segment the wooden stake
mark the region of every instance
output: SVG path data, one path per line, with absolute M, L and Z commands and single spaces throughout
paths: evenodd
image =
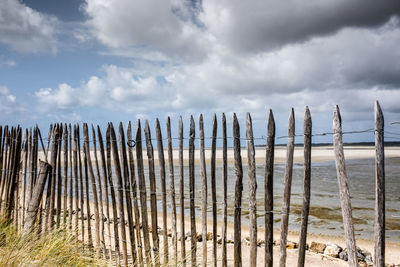
M 154 257 L 156 266 L 160 266 L 159 245 L 158 231 L 157 210 L 156 186 L 155 176 L 154 165 L 154 155 L 153 146 L 151 140 L 151 135 L 149 125 L 147 120 L 146 120 L 144 132 L 145 132 L 146 143 L 148 163 L 150 188 L 151 212 L 152 231 L 153 249 Z
M 204 128 L 203 117 L 200 113 L 199 124 L 200 146 L 200 164 L 202 180 L 202 231 L 203 253 L 203 266 L 207 266 L 207 181 L 206 166 L 205 157 L 204 134 Z
M 333 137 L 335 157 L 336 167 L 339 187 L 343 220 L 344 228 L 346 239 L 346 243 L 349 262 L 349 266 L 353 267 L 358 266 L 357 258 L 356 245 L 354 231 L 354 227 L 352 217 L 352 212 L 350 196 L 348 185 L 348 181 L 345 166 L 345 161 L 343 149 L 342 132 L 341 118 L 339 108 L 336 104 L 334 112 L 333 125 L 334 134 Z
M 294 111 L 292 107 L 289 119 L 288 130 L 287 147 L 286 164 L 285 168 L 284 189 L 283 201 L 282 206 L 281 225 L 280 248 L 280 256 L 279 267 L 286 267 L 286 261 L 287 253 L 286 249 L 288 229 L 288 224 L 290 208 L 290 200 L 292 179 L 293 163 L 294 146 L 295 126 Z
M 211 180 L 212 198 L 212 202 L 213 224 L 213 263 L 215 267 L 217 266 L 217 209 L 216 188 L 216 149 L 217 127 L 217 120 L 216 115 L 215 113 L 213 118 L 212 135 L 211 157 Z
M 242 201 L 243 181 L 242 183 L 243 177 L 242 163 L 241 152 L 240 131 L 240 127 L 235 113 L 234 112 L 233 121 L 233 132 L 234 150 L 235 172 L 236 176 L 235 189 L 235 199 L 234 222 L 234 267 L 242 267 L 241 241 L 241 205 Z
M 189 179 L 190 201 L 190 210 L 191 232 L 191 263 L 193 267 L 197 265 L 196 263 L 197 245 L 196 219 L 195 214 L 195 169 L 194 165 L 195 155 L 194 156 L 195 148 L 194 142 L 195 136 L 195 125 L 194 120 L 192 115 L 190 121 L 190 125 L 189 148 Z
M 180 115 L 179 122 L 179 134 L 178 132 L 179 138 L 179 168 L 180 180 L 179 184 L 180 192 L 180 213 L 181 217 L 180 228 L 181 236 L 180 241 L 181 245 L 181 262 L 183 266 L 186 266 L 186 250 L 185 243 L 186 238 L 185 229 L 185 217 L 184 190 L 184 172 L 183 151 L 183 125 L 182 118 Z
M 304 121 L 304 178 L 303 201 L 303 205 L 301 219 L 301 231 L 299 243 L 299 248 L 298 267 L 304 267 L 307 233 L 308 219 L 309 215 L 310 199 L 310 194 L 311 172 L 311 150 L 312 126 L 312 122 L 310 113 L 308 105 L 305 110 Z
M 227 139 L 226 118 L 224 112 L 222 115 L 222 134 L 223 156 L 223 174 L 222 178 L 223 184 L 223 210 L 222 233 L 222 267 L 227 267 L 227 249 L 226 245 L 227 233 L 227 179 L 228 175 L 227 162 Z
M 378 100 L 375 103 L 375 145 L 376 155 L 375 164 L 376 168 L 375 177 L 375 183 L 376 187 L 375 192 L 375 232 L 374 236 L 375 240 L 374 255 L 374 266 L 378 266 L 381 267 L 385 266 L 385 165 L 384 158 L 385 160 L 384 151 L 384 117 L 380 106 Z
M 67 207 L 68 187 L 68 131 L 67 124 L 64 124 L 63 137 L 63 147 L 64 171 L 64 189 L 63 208 L 63 219 L 64 227 L 66 230 L 67 217 L 67 212 L 68 212 Z M 69 218 L 70 216 L 71 218 L 71 213 L 68 213 Z
M 273 114 L 271 109 L 269 113 L 267 132 L 267 144 L 266 148 L 265 177 L 265 198 L 264 202 L 265 210 L 265 267 L 272 267 L 273 265 L 273 207 L 273 178 L 274 156 L 275 134 L 275 123 Z

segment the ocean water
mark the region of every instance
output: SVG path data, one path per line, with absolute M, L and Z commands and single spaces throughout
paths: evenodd
M 312 163 L 311 178 L 311 203 L 308 229 L 309 233 L 323 234 L 339 236 L 344 235 L 338 185 L 334 161 Z M 363 159 L 361 160 L 346 160 L 346 166 L 349 182 L 356 238 L 373 239 L 374 231 L 375 177 L 375 159 Z M 386 237 L 388 241 L 400 242 L 400 158 L 390 158 L 385 161 L 386 183 Z M 293 165 L 293 171 L 289 225 L 289 231 L 300 231 L 303 188 L 303 163 Z M 280 229 L 280 214 L 284 185 L 283 181 L 285 170 L 285 164 L 274 164 L 274 212 L 274 227 Z M 265 168 L 263 164 L 256 167 L 257 190 L 257 212 L 259 229 L 264 228 L 264 176 Z M 233 222 L 235 187 L 235 173 L 233 165 L 228 165 L 228 220 Z M 216 173 L 217 211 L 220 221 L 223 209 L 222 200 L 223 195 L 222 164 L 217 164 Z M 248 186 L 247 165 L 243 165 L 243 189 L 242 224 L 248 224 Z M 202 180 L 200 172 L 200 165 L 195 165 L 195 184 L 196 189 L 195 196 L 196 210 L 198 217 L 201 213 L 201 196 Z M 184 169 L 185 197 L 185 213 L 189 215 L 189 187 L 188 168 L 186 165 Z M 207 165 L 208 195 L 208 218 L 212 217 L 211 182 L 210 169 Z M 158 209 L 161 210 L 161 189 L 159 177 L 159 170 L 156 165 L 156 176 Z M 174 169 L 177 208 L 179 206 L 179 170 L 176 165 Z M 168 166 L 166 166 L 166 186 L 169 191 L 169 173 Z M 145 165 L 146 185 L 149 188 L 148 170 Z M 170 199 L 167 195 L 168 207 Z

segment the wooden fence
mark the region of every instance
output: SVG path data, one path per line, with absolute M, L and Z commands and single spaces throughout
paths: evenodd
M 0 126 L 1 210 L 6 219 L 24 233 L 36 232 L 40 235 L 57 228 L 66 228 L 76 232 L 76 236 L 114 265 L 143 264 L 218 265 L 227 266 L 227 190 L 235 190 L 234 206 L 234 266 L 242 266 L 242 210 L 243 172 L 241 140 L 246 140 L 248 177 L 250 266 L 257 266 L 257 229 L 265 228 L 265 266 L 273 266 L 273 243 L 273 226 L 274 216 L 281 215 L 280 248 L 279 266 L 285 266 L 291 191 L 295 130 L 294 110 L 290 114 L 287 141 L 287 154 L 285 172 L 282 211 L 278 213 L 273 211 L 273 199 L 275 127 L 273 112 L 269 113 L 266 142 L 265 181 L 256 181 L 255 150 L 251 116 L 247 113 L 246 124 L 246 137 L 241 137 L 238 118 L 233 115 L 233 143 L 235 188 L 228 188 L 228 138 L 225 115 L 222 113 L 221 136 L 217 137 L 217 116 L 213 118 L 211 144 L 211 158 L 206 160 L 203 116 L 199 117 L 198 134 L 196 139 L 195 121 L 191 116 L 189 136 L 183 137 L 183 121 L 179 118 L 178 141 L 178 160 L 174 159 L 170 118 L 167 122 L 167 133 L 163 135 L 157 118 L 155 140 L 151 136 L 149 124 L 145 122 L 143 139 L 141 121 L 137 122 L 134 137 L 130 122 L 126 133 L 121 122 L 118 129 L 118 140 L 113 125 L 109 122 L 104 140 L 100 127 L 91 127 L 91 135 L 87 124 L 83 124 L 82 133 L 79 124 L 52 124 L 45 143 L 38 127 L 24 130 L 20 127 Z M 341 122 L 339 108 L 335 106 L 333 124 L 333 140 L 345 235 L 350 266 L 358 266 L 351 205 L 344 159 Z M 377 101 L 375 107 L 376 176 L 375 266 L 384 266 L 385 236 L 385 212 L 383 114 Z M 306 107 L 304 120 L 304 190 L 299 247 L 298 266 L 304 266 L 310 198 L 312 124 L 310 111 Z M 222 139 L 223 192 L 221 217 L 217 217 L 216 179 L 222 179 L 216 176 L 216 138 Z M 200 177 L 195 177 L 195 142 L 197 138 L 200 142 Z M 256 207 L 257 182 L 265 187 L 264 207 Z M 256 213 L 257 209 L 265 211 L 265 225 L 257 225 Z M 189 197 L 189 220 L 185 220 L 185 191 Z M 196 213 L 195 198 L 201 198 L 201 221 Z M 202 180 L 201 196 L 196 196 L 195 179 Z M 157 192 L 156 168 L 159 172 L 161 192 Z M 189 166 L 189 180 L 184 177 L 184 164 Z M 212 217 L 209 224 L 207 207 L 212 206 Z M 167 140 L 167 162 L 164 153 L 163 140 Z M 188 150 L 183 148 L 183 139 L 188 139 Z M 157 144 L 157 161 L 154 154 L 153 141 Z M 174 168 L 177 161 L 179 173 L 174 174 Z M 206 161 L 211 164 L 207 175 Z M 188 160 L 184 161 L 184 153 L 188 153 Z M 168 183 L 166 177 L 166 167 L 169 172 Z M 211 195 L 208 187 L 211 179 Z M 144 144 L 147 157 L 143 157 L 144 149 Z M 145 175 L 145 166 L 149 171 Z M 167 208 L 167 197 L 170 204 Z

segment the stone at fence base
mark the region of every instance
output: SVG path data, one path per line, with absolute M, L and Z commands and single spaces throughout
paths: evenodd
M 348 256 L 347 251 L 343 251 L 339 253 L 339 258 L 345 261 L 348 261 Z
M 339 256 L 339 254 L 342 250 L 342 248 L 336 244 L 329 242 L 328 242 L 326 247 L 324 251 L 324 255 L 330 256 L 331 257 L 338 258 Z
M 257 244 L 257 246 L 261 247 L 265 246 L 265 241 L 266 240 L 258 239 Z
M 208 241 L 213 239 L 213 234 L 210 232 L 209 231 L 206 235 L 206 240 Z
M 311 251 L 317 253 L 323 253 L 326 247 L 326 244 L 316 242 L 312 242 L 310 248 Z
M 249 237 L 245 237 L 243 240 L 243 243 L 247 245 L 248 246 L 250 246 L 250 238 Z
M 296 242 L 288 241 L 286 247 L 289 249 L 294 249 L 298 247 L 298 244 Z
M 232 234 L 228 234 L 227 236 L 226 243 L 231 244 L 235 243 L 234 242 L 234 236 Z

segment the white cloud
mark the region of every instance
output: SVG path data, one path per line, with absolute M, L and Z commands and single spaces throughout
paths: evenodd
M 45 52 L 50 51 L 54 53 L 56 52 L 56 44 L 54 36 L 55 34 L 55 25 L 58 23 L 57 18 L 42 14 L 30 8 L 16 0 L 2 0 L 0 3 L 0 43 L 4 43 L 16 51 L 21 52 Z
M 16 112 L 21 110 L 20 106 L 17 104 L 17 100 L 15 95 L 11 94 L 11 93 L 8 87 L 4 86 L 0 86 L 0 113 L 2 114 L 9 115 Z

